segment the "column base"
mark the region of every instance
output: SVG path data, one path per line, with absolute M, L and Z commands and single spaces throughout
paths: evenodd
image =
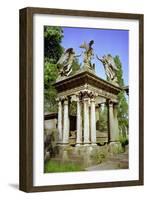
M 76 146 L 81 146 L 83 144 L 81 143 L 76 143 L 75 147 Z
M 95 143 L 91 143 L 92 146 L 97 146 L 97 144 Z
M 116 153 L 122 153 L 123 151 L 123 149 L 120 142 L 116 141 L 111 141 L 113 142 L 110 142 L 109 146 L 109 150 L 110 152 L 115 154 Z
M 90 142 L 88 143 L 83 143 L 84 146 L 90 146 Z
M 68 146 L 70 144 L 68 143 L 58 142 L 57 145 L 60 146 Z

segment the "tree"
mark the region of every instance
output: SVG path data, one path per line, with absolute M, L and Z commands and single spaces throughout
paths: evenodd
M 61 56 L 64 50 L 64 49 L 61 44 L 62 40 L 63 36 L 64 38 L 64 33 L 62 29 L 63 28 L 57 27 L 45 26 L 44 29 L 44 111 L 47 112 L 57 112 L 57 104 L 56 102 L 57 92 L 54 86 L 53 85 L 57 79 L 58 73 L 57 65 L 56 64 L 59 59 Z M 79 62 L 78 64 L 78 59 L 76 58 L 73 63 L 72 66 L 72 74 L 74 74 L 80 67 Z M 75 105 L 71 106 L 71 113 L 74 114 L 75 112 Z
M 44 54 L 45 58 L 48 58 L 50 62 L 56 64 L 56 63 L 60 57 L 63 51 L 63 46 L 62 48 L 61 43 L 63 36 L 63 32 L 62 28 L 58 27 L 45 26 L 44 29 Z
M 59 27 L 53 27 L 45 26 L 44 29 L 44 71 L 44 108 L 45 112 L 47 111 L 52 112 L 57 110 L 56 99 L 56 91 L 53 85 L 58 75 L 57 65 L 56 64 L 61 55 L 63 51 L 63 46 L 62 48 L 61 43 L 63 36 L 63 32 L 61 28 Z
M 125 135 L 126 133 L 126 128 L 128 128 L 128 105 L 127 100 L 125 95 L 125 91 L 121 91 L 118 95 L 118 120 L 120 132 Z M 117 74 L 118 84 L 121 86 L 119 87 L 124 87 L 123 73 L 122 66 L 119 56 L 116 56 L 115 55 L 114 60 L 116 64 L 118 69 Z
M 78 58 L 75 58 L 75 59 L 72 64 L 72 71 L 71 75 L 72 75 L 81 68 L 80 67 L 80 66 Z

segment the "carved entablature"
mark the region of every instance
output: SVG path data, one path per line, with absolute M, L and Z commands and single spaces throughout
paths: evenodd
M 102 90 L 94 87 L 88 86 L 88 90 L 94 92 L 91 94 L 91 99 L 93 95 L 92 94 L 96 94 L 94 95 L 98 96 L 108 99 L 117 99 L 117 95 L 112 94 L 108 92 L 105 92 Z M 60 97 L 65 96 L 71 96 L 75 95 L 77 96 L 79 95 L 80 100 L 82 97 L 81 92 L 84 91 L 85 91 L 85 85 L 84 85 L 80 87 L 79 87 L 66 91 L 58 93 L 59 98 Z
M 88 98 L 93 99 L 98 96 L 102 97 L 106 99 L 117 101 L 117 96 L 121 90 L 123 89 L 110 83 L 98 77 L 92 73 L 91 73 L 88 71 L 81 71 L 83 72 L 79 72 L 79 74 L 76 74 L 67 78 L 66 79 L 61 81 L 57 81 L 54 85 L 57 91 L 59 97 L 63 98 L 64 97 L 77 96 L 78 99 L 81 100 L 85 98 Z

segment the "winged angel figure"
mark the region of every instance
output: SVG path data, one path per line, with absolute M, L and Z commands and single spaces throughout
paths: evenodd
M 117 84 L 118 81 L 117 80 L 116 71 L 117 73 L 118 69 L 114 61 L 113 57 L 109 54 L 107 55 L 105 55 L 101 58 L 99 58 L 96 54 L 97 59 L 102 62 L 102 63 L 104 67 L 106 76 L 108 81 L 112 82 L 116 84 Z
M 80 48 L 81 48 L 85 49 L 83 61 L 84 62 L 84 66 L 91 69 L 94 69 L 94 65 L 92 65 L 91 61 L 94 55 L 92 46 L 94 43 L 94 41 L 92 40 L 87 44 L 85 41 L 81 46 L 80 44 Z
M 68 48 L 61 56 L 57 63 L 57 67 L 59 70 L 59 77 L 69 76 L 71 74 L 72 70 L 72 64 L 75 58 L 81 56 L 79 55 L 76 56 L 74 51 L 73 48 Z

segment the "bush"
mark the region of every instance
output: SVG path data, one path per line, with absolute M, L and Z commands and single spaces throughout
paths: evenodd
M 120 135 L 119 138 L 119 140 L 123 148 L 125 148 L 126 144 L 127 146 L 129 142 L 128 137 L 127 135 L 123 136 L 125 135 Z

